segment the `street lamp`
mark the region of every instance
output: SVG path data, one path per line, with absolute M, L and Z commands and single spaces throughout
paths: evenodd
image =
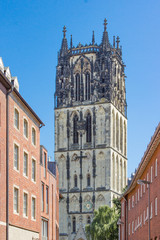
M 137 182 L 137 184 L 143 185 L 144 184 L 148 184 L 148 239 L 150 240 L 150 186 L 151 182 L 149 181 L 139 179 Z

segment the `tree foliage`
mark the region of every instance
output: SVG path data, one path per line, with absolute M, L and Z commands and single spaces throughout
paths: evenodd
M 117 223 L 120 216 L 121 208 L 121 204 L 119 199 L 115 199 L 113 200 L 114 206 L 115 207 L 111 208 L 108 206 L 102 206 L 96 211 L 94 211 L 94 216 L 93 220 L 91 224 L 86 226 L 86 230 L 87 238 L 89 240 L 117 240 L 118 238 L 118 228 Z

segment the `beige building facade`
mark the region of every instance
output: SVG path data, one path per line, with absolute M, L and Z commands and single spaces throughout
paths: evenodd
M 63 198 L 60 202 L 60 240 L 73 239 L 86 239 L 85 232 L 85 225 L 91 223 L 94 210 L 102 205 L 106 205 L 112 206 L 112 199 L 120 194 L 126 185 L 127 167 L 127 126 L 126 99 L 124 65 L 122 58 L 122 52 L 119 46 L 119 39 L 117 36 L 116 45 L 114 37 L 112 46 L 109 41 L 107 29 L 107 22 L 105 19 L 104 24 L 104 30 L 101 45 L 96 45 L 93 31 L 92 44 L 83 46 L 80 42 L 77 48 L 73 46 L 71 37 L 70 49 L 68 46 L 66 36 L 66 29 L 63 30 L 64 34 L 61 49 L 59 53 L 57 69 L 55 101 L 56 101 L 55 112 L 55 158 L 58 162 L 59 176 L 59 188 Z

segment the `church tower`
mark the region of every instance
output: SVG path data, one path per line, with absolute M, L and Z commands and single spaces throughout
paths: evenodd
M 92 221 L 93 211 L 103 205 L 107 205 L 112 206 L 112 199 L 121 194 L 122 190 L 126 185 L 127 173 L 127 112 L 124 65 L 122 58 L 122 49 L 119 45 L 119 37 L 113 37 L 113 45 L 110 43 L 107 30 L 107 22 L 105 18 L 104 23 L 104 31 L 100 45 L 95 44 L 95 37 L 93 31 L 92 42 L 88 45 L 83 45 L 80 43 L 74 48 L 71 35 L 70 46 L 69 48 L 66 37 L 66 26 L 63 30 L 63 38 L 61 48 L 58 54 L 58 63 L 56 71 L 55 113 L 55 158 L 58 163 L 59 173 L 59 188 L 63 198 L 60 202 L 60 240 L 76 240 L 80 239 L 85 240 L 85 225 Z

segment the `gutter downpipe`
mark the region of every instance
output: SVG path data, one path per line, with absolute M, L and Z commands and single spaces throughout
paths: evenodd
M 9 94 L 13 91 L 14 87 L 15 86 L 12 86 L 10 91 L 7 92 L 6 97 L 6 240 L 9 240 L 9 103 L 8 98 Z
M 126 198 L 125 197 L 121 197 L 125 200 L 126 204 L 126 212 L 125 221 L 126 219 L 125 223 L 126 221 L 125 228 L 126 228 L 125 235 L 125 240 L 128 240 L 128 202 Z

